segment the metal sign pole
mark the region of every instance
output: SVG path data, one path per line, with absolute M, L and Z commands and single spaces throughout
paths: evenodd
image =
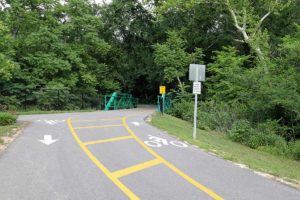
M 194 124 L 193 133 L 193 137 L 194 141 L 196 139 L 197 121 L 197 107 L 198 95 L 196 92 L 195 96 L 195 100 L 194 111 Z M 196 71 L 196 82 L 198 82 L 198 68 Z

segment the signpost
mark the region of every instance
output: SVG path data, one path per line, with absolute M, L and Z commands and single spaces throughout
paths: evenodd
M 160 102 L 160 110 L 163 115 L 164 111 L 164 101 L 166 90 L 166 86 L 160 86 L 159 90 L 161 95 L 162 95 L 162 100 Z
M 189 76 L 189 80 L 194 81 L 193 86 L 193 94 L 195 94 L 195 98 L 194 113 L 194 122 L 193 135 L 193 139 L 196 139 L 197 119 L 197 110 L 198 94 L 201 94 L 201 82 L 198 81 L 205 81 L 205 70 L 206 66 L 205 65 L 191 64 L 190 63 Z

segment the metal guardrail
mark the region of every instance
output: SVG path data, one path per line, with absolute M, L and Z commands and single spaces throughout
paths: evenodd
M 125 109 L 136 108 L 138 103 L 138 98 L 134 98 L 131 94 L 124 94 L 115 92 L 110 96 L 106 95 L 104 98 L 105 108 L 104 110 L 106 111 L 110 110 Z

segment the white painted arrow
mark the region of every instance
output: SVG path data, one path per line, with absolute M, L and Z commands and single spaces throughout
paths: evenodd
M 41 142 L 47 145 L 50 145 L 56 142 L 57 141 L 59 140 L 55 139 L 57 140 L 53 140 L 51 135 L 44 135 L 44 139 L 42 140 L 38 140 Z
M 132 122 L 132 124 L 136 125 L 134 126 L 139 126 L 141 124 L 138 122 Z

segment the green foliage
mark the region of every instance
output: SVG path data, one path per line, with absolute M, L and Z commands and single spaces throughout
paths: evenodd
M 298 141 L 294 141 L 290 143 L 290 147 L 292 154 L 295 159 L 300 160 L 300 140 L 296 140 Z
M 236 104 L 233 106 L 231 106 L 222 102 L 219 103 L 212 101 L 208 102 L 200 102 L 198 106 L 198 116 L 197 125 L 201 128 L 207 130 L 215 130 L 225 132 L 231 129 L 234 122 L 243 117 L 245 107 L 242 105 Z M 194 102 L 187 100 L 183 100 L 181 101 L 177 101 L 173 102 L 172 107 L 169 112 L 169 114 L 188 121 L 193 122 L 194 110 Z
M 12 78 L 13 71 L 17 69 L 17 64 L 11 60 L 10 56 L 11 57 L 13 53 L 13 50 L 11 45 L 12 43 L 12 39 L 10 35 L 9 34 L 9 30 L 1 20 L 0 21 L 0 82 L 1 80 L 1 79 L 8 80 Z
M 191 55 L 186 52 L 185 51 L 185 41 L 181 38 L 177 32 L 171 31 L 173 32 L 168 32 L 168 37 L 167 41 L 163 44 L 156 44 L 154 47 L 155 51 L 154 54 L 155 58 L 154 60 L 157 65 L 163 70 L 164 74 L 164 78 L 168 83 L 174 81 L 175 78 L 184 76 L 188 70 L 188 67 L 187 67 L 191 60 Z
M 233 124 L 232 130 L 230 130 L 229 135 L 230 139 L 234 140 L 232 141 L 238 142 L 244 144 L 248 144 L 248 142 L 250 138 L 254 133 L 254 131 L 249 121 L 245 120 L 239 120 Z
M 12 125 L 13 124 L 16 122 L 16 116 L 13 115 L 9 113 L 4 112 L 0 112 L 0 126 Z
M 243 67 L 249 58 L 248 56 L 239 56 L 236 49 L 231 47 L 226 47 L 221 51 L 217 51 L 214 60 L 216 61 L 208 65 L 208 72 L 212 74 L 212 76 L 208 78 L 208 86 L 209 94 L 212 99 L 233 103 L 236 102 L 244 102 L 243 98 L 245 93 L 247 93 L 247 89 L 253 86 L 253 80 L 245 76 L 245 70 Z
M 233 105 L 238 102 L 246 106 L 245 113 L 246 118 L 253 123 L 259 123 L 271 119 L 278 121 L 283 126 L 290 124 L 294 125 L 292 129 L 287 131 L 285 137 L 290 139 L 296 137 L 297 133 L 299 129 L 298 120 L 300 100 L 300 93 L 297 85 L 298 79 L 295 75 L 298 73 L 293 69 L 289 68 L 287 69 L 281 65 L 275 62 L 273 63 L 269 62 L 269 71 L 266 75 L 262 65 L 258 64 L 254 67 L 249 67 L 250 58 L 243 55 L 238 55 L 236 50 L 232 48 L 225 48 L 224 51 L 216 52 L 215 62 L 209 65 L 208 69 L 213 75 L 208 79 L 209 83 L 209 97 L 219 102 L 223 101 Z
M 259 147 L 268 146 L 280 150 L 287 145 L 286 141 L 280 136 L 275 134 L 275 132 L 269 132 L 270 128 L 273 130 L 275 129 L 269 125 L 265 125 L 267 124 L 271 124 L 269 122 L 265 123 L 257 128 L 252 128 L 252 126 L 250 122 L 246 120 L 239 120 L 233 124 L 233 128 L 229 132 L 229 136 L 233 141 L 241 143 L 255 149 Z M 275 127 L 277 126 L 279 125 L 275 125 Z
M 193 119 L 193 115 L 194 107 L 192 103 L 192 102 L 184 100 L 181 100 L 183 101 L 173 103 L 172 107 L 169 111 L 168 109 L 168 113 L 178 118 L 180 118 L 187 121 L 192 121 Z
M 243 119 L 244 117 L 244 111 L 245 109 L 243 105 L 237 103 L 233 105 L 232 106 L 223 102 L 208 101 L 206 102 L 201 102 L 199 108 L 199 113 L 198 126 L 205 129 L 210 130 L 215 130 L 223 132 L 226 132 L 232 128 L 233 123 L 237 121 L 239 119 Z

